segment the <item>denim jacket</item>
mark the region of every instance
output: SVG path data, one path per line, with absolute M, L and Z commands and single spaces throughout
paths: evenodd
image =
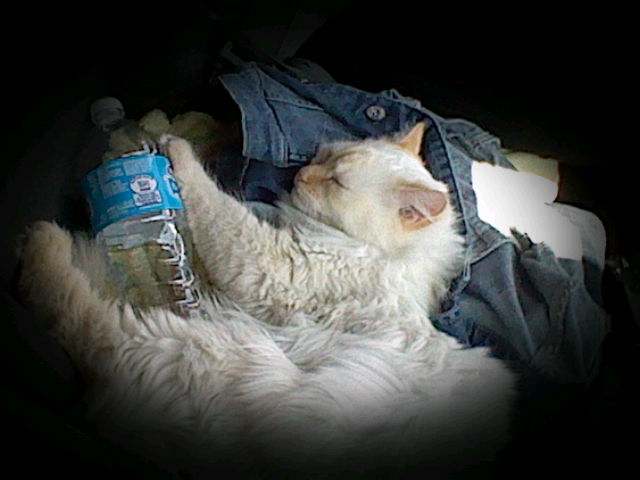
M 434 177 L 448 184 L 455 207 L 462 216 L 460 228 L 466 239 L 466 253 L 463 271 L 454 283 L 440 313 L 432 318 L 434 324 L 467 346 L 489 346 L 496 356 L 509 360 L 550 382 L 564 384 L 587 384 L 597 372 L 601 343 L 609 329 L 608 318 L 598 302 L 601 273 L 587 276 L 584 272 L 591 259 L 586 257 L 582 262 L 556 258 L 551 250 L 543 244 L 531 244 L 526 237 L 508 238 L 479 218 L 471 175 L 472 158 L 508 167 L 512 166 L 500 151 L 500 140 L 470 122 L 458 119 L 445 119 L 424 108 L 417 100 L 404 97 L 394 90 L 374 94 L 336 83 L 310 83 L 265 65 L 249 63 L 236 72 L 219 76 L 221 82 L 238 106 L 242 116 L 243 140 L 242 155 L 232 169 L 241 172 L 240 188 L 245 199 L 268 202 L 290 188 L 296 171 L 311 160 L 319 144 L 329 141 L 379 136 L 405 130 L 419 121 L 427 122 L 423 146 L 424 155 Z

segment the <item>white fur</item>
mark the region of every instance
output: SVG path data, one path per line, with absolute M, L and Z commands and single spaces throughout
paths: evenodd
M 96 246 L 84 237 L 74 237 L 50 222 L 34 224 L 23 246 L 22 289 L 36 312 L 54 321 L 55 333 L 75 361 L 94 383 L 93 415 L 109 434 L 170 464 L 172 460 L 209 465 L 222 458 L 241 464 L 261 459 L 298 470 L 314 471 L 343 468 L 375 468 L 381 465 L 399 466 L 426 459 L 434 465 L 458 466 L 471 459 L 493 454 L 505 439 L 515 379 L 501 361 L 489 357 L 486 349 L 464 349 L 452 338 L 436 330 L 428 320 L 459 267 L 462 245 L 452 226 L 455 219 L 451 209 L 423 229 L 408 232 L 398 241 L 379 232 L 380 243 L 357 238 L 363 223 L 345 218 L 338 208 L 329 211 L 331 227 L 314 216 L 297 184 L 290 203 L 283 204 L 279 227 L 258 219 L 246 206 L 220 191 L 195 159 L 188 143 L 169 137 L 164 141 L 181 186 L 196 247 L 214 295 L 203 300 L 209 318 L 186 319 L 157 308 L 141 315 L 130 306 L 113 301 Z M 372 195 L 357 193 L 372 206 L 397 212 L 397 205 L 376 206 L 375 197 L 392 204 L 377 188 L 389 188 L 390 179 L 383 179 L 384 164 L 376 163 L 376 151 L 394 150 L 390 145 L 364 143 Z M 429 184 L 430 188 L 444 188 L 422 168 L 400 166 L 416 160 L 395 150 L 395 172 Z M 350 188 L 358 191 L 357 177 L 352 174 Z M 381 213 L 369 209 L 373 220 Z

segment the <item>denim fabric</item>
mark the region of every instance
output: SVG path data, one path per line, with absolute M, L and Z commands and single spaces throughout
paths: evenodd
M 507 238 L 478 217 L 471 177 L 472 158 L 508 167 L 512 166 L 501 153 L 499 139 L 466 120 L 442 118 L 426 109 L 416 100 L 404 97 L 394 90 L 373 94 L 344 85 L 306 82 L 264 65 L 248 64 L 237 72 L 221 76 L 220 80 L 239 107 L 242 115 L 243 139 L 242 156 L 237 158 L 236 170 L 242 172 L 241 189 L 246 200 L 268 202 L 290 189 L 295 172 L 312 158 L 319 144 L 327 141 L 353 139 L 389 134 L 408 129 L 419 121 L 425 121 L 427 126 L 423 148 L 423 154 L 434 177 L 449 185 L 454 205 L 461 214 L 460 230 L 467 242 L 464 270 L 454 283 L 441 313 L 433 318 L 434 325 L 470 346 L 490 346 L 496 356 L 511 360 L 549 381 L 561 383 L 588 383 L 596 373 L 601 343 L 608 330 L 608 317 L 589 292 L 599 292 L 602 269 L 586 278 L 582 262 L 557 259 L 547 247 Z

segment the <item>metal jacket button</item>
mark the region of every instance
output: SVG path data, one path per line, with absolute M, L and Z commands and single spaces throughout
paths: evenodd
M 380 121 L 386 117 L 386 111 L 383 107 L 376 105 L 372 105 L 365 110 L 365 114 L 370 120 L 375 121 Z

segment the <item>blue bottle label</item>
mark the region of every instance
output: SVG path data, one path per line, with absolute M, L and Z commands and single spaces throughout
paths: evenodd
M 173 174 L 169 159 L 160 155 L 148 153 L 140 153 L 111 160 L 101 165 L 86 175 L 82 183 L 83 189 L 90 205 L 92 229 L 97 233 L 109 225 L 129 217 L 165 209 L 184 209 L 180 196 L 178 185 Z

